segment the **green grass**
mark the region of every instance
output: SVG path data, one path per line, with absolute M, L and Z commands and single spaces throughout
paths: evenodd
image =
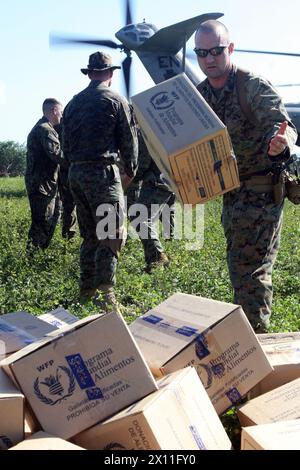
M 30 216 L 23 178 L 1 178 L 0 183 L 0 313 L 25 310 L 35 314 L 40 314 L 60 306 L 66 308 L 80 317 L 96 311 L 94 306 L 82 307 L 78 302 L 79 251 L 80 240 L 78 235 L 72 243 L 67 244 L 62 238 L 58 225 L 51 245 L 47 250 L 36 254 L 33 259 L 27 259 L 25 252 L 26 241 L 30 222 Z M 232 290 L 229 280 L 225 257 L 225 242 L 220 221 L 221 211 L 221 198 L 205 205 L 205 238 L 203 248 L 196 251 L 185 250 L 185 241 L 175 240 L 164 243 L 166 251 L 171 260 L 170 268 L 164 270 L 158 269 L 150 275 L 143 272 L 144 264 L 143 250 L 139 240 L 129 239 L 121 255 L 118 267 L 117 280 L 117 295 L 120 302 L 126 306 L 126 320 L 131 321 L 134 316 L 142 314 L 162 301 L 175 292 L 184 292 L 224 301 L 232 302 Z M 274 273 L 274 299 L 271 331 L 296 331 L 300 329 L 300 232 L 299 207 L 286 202 L 284 226 L 280 251 Z
M 1 179 L 0 180 L 0 314 L 16 311 L 24 310 L 37 315 L 62 306 L 80 318 L 91 313 L 97 313 L 97 309 L 91 304 L 85 308 L 78 303 L 79 250 L 80 242 L 79 235 L 69 244 L 63 240 L 58 226 L 50 246 L 47 250 L 36 254 L 33 259 L 27 259 L 25 250 L 30 220 L 29 206 L 25 191 L 23 178 Z M 171 260 L 170 268 L 156 270 L 151 275 L 144 273 L 144 259 L 142 247 L 139 240 L 129 239 L 121 255 L 118 267 L 116 292 L 118 299 L 126 308 L 125 319 L 129 322 L 139 315 L 144 313 L 164 300 L 175 292 L 183 292 L 228 302 L 232 302 L 232 291 L 228 276 L 225 255 L 225 242 L 220 221 L 221 213 L 221 198 L 205 205 L 205 236 L 203 248 L 196 251 L 186 251 L 184 241 L 164 242 L 166 251 Z M 299 208 L 287 202 L 285 208 L 285 216 L 280 253 L 274 270 L 274 300 L 270 331 L 300 331 L 300 231 Z M 238 448 L 240 429 L 234 409 L 230 411 L 221 418 L 235 447 Z

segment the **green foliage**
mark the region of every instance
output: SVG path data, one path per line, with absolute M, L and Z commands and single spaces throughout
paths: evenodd
M 24 145 L 17 143 L 13 141 L 5 141 L 0 143 L 0 176 L 17 176 L 24 175 L 25 170 L 26 166 L 26 148 Z

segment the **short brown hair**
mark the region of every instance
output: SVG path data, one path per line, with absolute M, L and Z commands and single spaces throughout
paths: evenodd
M 53 98 L 48 98 L 43 101 L 42 109 L 44 114 L 52 110 L 55 106 L 59 105 L 62 106 L 60 102 L 57 99 Z

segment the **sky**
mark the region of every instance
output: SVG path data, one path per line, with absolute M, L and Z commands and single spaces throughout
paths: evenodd
M 0 25 L 0 141 L 12 140 L 24 144 L 28 134 L 38 119 L 42 116 L 41 105 L 46 97 L 55 97 L 65 106 L 73 96 L 87 86 L 90 81 L 80 72 L 80 68 L 86 67 L 89 55 L 100 49 L 93 45 L 53 47 L 49 47 L 49 33 L 63 33 L 80 37 L 87 37 L 117 40 L 114 34 L 125 25 L 124 1 L 120 0 L 2 0 L 1 4 Z M 145 20 L 161 28 L 204 13 L 219 12 L 225 14 L 221 20 L 228 28 L 236 48 L 293 52 L 300 53 L 299 27 L 300 9 L 300 0 L 252 0 L 248 2 L 239 0 L 132 0 L 132 14 L 134 23 Z M 300 58 L 235 53 L 233 57 L 233 62 L 268 78 L 274 85 L 300 83 Z M 132 94 L 138 93 L 154 85 L 147 72 L 133 52 Z M 278 87 L 286 102 L 300 102 L 300 87 Z M 116 71 L 114 75 L 113 88 L 120 93 L 125 93 L 121 72 Z M 115 63 L 119 64 L 126 58 L 122 52 L 101 48 L 111 54 Z M 188 44 L 189 51 L 193 48 L 193 37 Z

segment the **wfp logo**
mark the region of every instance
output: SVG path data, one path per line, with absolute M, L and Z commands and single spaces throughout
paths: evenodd
M 198 374 L 206 390 L 210 388 L 212 386 L 213 380 L 213 374 L 211 369 L 209 365 L 200 363 L 195 366 L 195 367 Z
M 152 97 L 150 101 L 153 107 L 157 110 L 164 110 L 169 108 L 173 106 L 174 102 L 175 102 L 173 98 L 170 97 L 168 92 L 161 92 L 156 94 Z
M 38 399 L 45 404 L 53 406 L 60 403 L 67 398 L 72 395 L 75 389 L 75 382 L 73 374 L 67 367 L 62 366 L 58 366 L 54 374 L 51 374 L 41 379 L 37 377 L 34 383 L 34 392 Z

